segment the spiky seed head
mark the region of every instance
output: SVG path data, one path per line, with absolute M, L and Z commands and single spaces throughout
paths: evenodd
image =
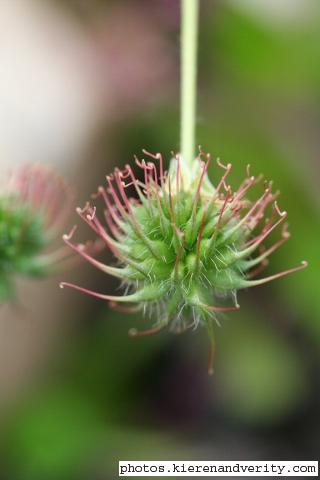
M 257 280 L 253 279 L 267 264 L 269 255 L 289 238 L 285 222 L 287 214 L 279 209 L 276 200 L 278 194 L 272 192 L 272 183 L 267 184 L 258 199 L 254 203 L 247 199 L 247 191 L 262 180 L 251 175 L 248 167 L 246 177 L 234 193 L 227 181 L 232 166 L 223 164 L 217 159 L 217 167 L 221 172 L 215 188 L 209 179 L 208 173 L 211 157 L 201 152 L 190 168 L 179 155 L 174 155 L 170 163 L 168 172 L 164 172 L 162 155 L 144 151 L 145 160 L 134 159 L 142 174 L 137 177 L 130 165 L 107 176 L 105 186 L 100 186 L 93 198 L 101 197 L 103 204 L 102 215 L 98 214 L 97 207 L 87 203 L 83 209 L 76 209 L 79 215 L 109 247 L 117 260 L 117 266 L 105 265 L 88 255 L 82 248 L 71 241 L 72 234 L 63 236 L 66 244 L 104 272 L 120 279 L 126 291 L 122 297 L 94 292 L 70 283 L 62 283 L 61 287 L 68 286 L 109 301 L 112 307 L 127 311 L 140 310 L 154 319 L 155 327 L 141 332 L 133 329 L 129 332 L 133 336 L 152 335 L 168 325 L 175 333 L 202 325 L 208 329 L 211 340 L 209 371 L 212 372 L 213 343 L 213 325 L 220 313 L 238 309 L 237 293 L 240 289 L 262 284 L 305 267 L 305 262 L 296 268 Z M 264 247 L 267 237 L 282 224 L 281 238 L 268 248 Z M 270 217 L 265 220 L 265 213 L 269 206 Z M 129 188 L 133 196 L 128 196 Z
M 71 197 L 69 189 L 60 178 L 48 167 L 32 164 L 28 164 L 14 171 L 0 190 L 0 302 L 9 300 L 14 294 L 13 280 L 17 274 L 31 276 L 41 276 L 47 274 L 68 252 L 64 250 L 64 256 L 62 250 L 49 254 L 43 252 L 52 242 L 64 225 L 71 207 Z

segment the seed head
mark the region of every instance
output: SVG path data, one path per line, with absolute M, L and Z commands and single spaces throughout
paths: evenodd
M 201 325 L 207 328 L 211 341 L 209 370 L 212 374 L 213 344 L 213 325 L 220 322 L 218 317 L 221 313 L 239 309 L 237 290 L 262 284 L 306 267 L 306 262 L 295 268 L 265 278 L 253 279 L 268 265 L 268 257 L 290 237 L 285 222 L 287 214 L 280 210 L 276 202 L 278 194 L 272 192 L 272 183 L 267 184 L 259 198 L 253 203 L 246 198 L 247 192 L 263 179 L 251 176 L 248 166 L 246 178 L 234 193 L 227 180 L 232 167 L 217 160 L 217 168 L 222 172 L 215 188 L 207 177 L 211 157 L 201 152 L 190 169 L 179 155 L 173 155 L 168 172 L 164 172 L 162 155 L 143 151 L 146 159 L 135 161 L 141 172 L 141 179 L 136 176 L 129 164 L 123 170 L 115 169 L 114 173 L 106 177 L 106 186 L 100 186 L 93 198 L 101 197 L 104 205 L 102 215 L 98 214 L 97 208 L 89 203 L 77 211 L 80 216 L 108 246 L 117 260 L 117 266 L 108 266 L 88 255 L 81 246 L 71 243 L 72 233 L 64 236 L 64 242 L 95 266 L 106 273 L 120 279 L 126 291 L 123 297 L 94 292 L 70 283 L 61 283 L 61 287 L 68 286 L 110 302 L 111 307 L 124 311 L 142 311 L 156 321 L 152 329 L 139 332 L 135 329 L 129 331 L 132 336 L 152 335 L 167 326 L 176 333 Z M 269 234 L 282 225 L 280 239 L 268 247 L 264 246 Z M 266 209 L 270 210 L 270 218 L 265 218 Z M 134 197 L 128 195 L 129 188 Z
M 64 248 L 51 253 L 44 253 L 45 249 L 50 246 L 65 224 L 71 208 L 71 197 L 69 189 L 57 175 L 47 167 L 33 164 L 22 167 L 13 172 L 0 192 L 0 302 L 5 301 L 13 297 L 14 293 L 13 279 L 19 274 L 33 277 L 46 275 L 65 257 L 69 255 L 69 251 Z

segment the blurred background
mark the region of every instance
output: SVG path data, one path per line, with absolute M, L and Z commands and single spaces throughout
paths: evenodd
M 307 270 L 240 294 L 241 310 L 224 318 L 216 333 L 217 348 L 214 378 L 207 377 L 207 337 L 202 329 L 178 337 L 165 332 L 154 338 L 128 339 L 128 328 L 144 326 L 141 316 L 113 313 L 104 302 L 68 290 L 60 291 L 57 282 L 68 279 L 105 293 L 114 292 L 118 284 L 87 264 L 43 281 L 19 280 L 19 304 L 0 306 L 0 478 L 15 480 L 62 479 L 95 480 L 116 478 L 118 460 L 197 459 L 216 460 L 300 460 L 316 459 L 320 444 L 319 399 L 320 289 L 319 285 L 320 81 L 320 6 L 318 0 L 202 0 L 200 17 L 198 141 L 211 154 L 233 164 L 232 186 L 238 185 L 249 162 L 254 174 L 264 173 L 281 190 L 280 207 L 288 211 L 292 237 L 288 243 L 273 255 L 268 274 L 309 261 Z M 0 12 L 0 134 L 1 176 L 13 166 L 32 161 L 53 165 L 76 190 L 77 204 L 82 205 L 109 171 L 128 162 L 144 148 L 170 156 L 170 151 L 179 149 L 179 2 L 175 0 L 17 0 L 2 2 Z M 83 224 L 77 234 L 80 242 L 90 238 L 90 233 Z M 73 213 L 69 227 L 80 221 Z M 213 167 L 211 174 L 214 181 L 217 170 Z

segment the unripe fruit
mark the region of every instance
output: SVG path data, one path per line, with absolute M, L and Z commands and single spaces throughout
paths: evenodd
M 231 169 L 231 164 L 225 166 L 218 160 L 218 166 L 224 171 L 216 187 L 211 184 L 207 174 L 211 158 L 201 152 L 190 168 L 178 154 L 171 160 L 169 171 L 164 174 L 162 156 L 143 152 L 155 161 L 135 160 L 143 174 L 143 181 L 137 179 L 129 165 L 122 171 L 116 169 L 114 174 L 107 176 L 107 188 L 100 187 L 94 198 L 101 197 L 105 207 L 105 223 L 98 217 L 97 209 L 88 204 L 77 212 L 104 241 L 118 259 L 118 268 L 104 265 L 88 255 L 71 242 L 71 236 L 64 236 L 65 243 L 103 271 L 121 279 L 130 293 L 123 296 L 113 296 L 96 293 L 68 283 L 62 283 L 61 287 L 66 285 L 111 302 L 113 307 L 125 303 L 133 303 L 138 308 L 155 316 L 155 328 L 143 332 L 131 331 L 135 336 L 155 333 L 167 326 L 177 332 L 201 325 L 207 327 L 211 340 L 210 363 L 213 357 L 213 326 L 219 313 L 239 309 L 235 293 L 240 289 L 261 284 L 305 267 L 305 262 L 293 269 L 260 280 L 251 280 L 252 276 L 265 266 L 266 258 L 288 238 L 286 227 L 282 227 L 282 238 L 269 248 L 256 254 L 272 231 L 285 221 L 286 214 L 280 211 L 275 201 L 277 194 L 272 193 L 270 184 L 255 203 L 251 203 L 245 197 L 248 190 L 261 180 L 248 175 L 234 194 L 226 181 Z M 263 223 L 264 212 L 272 204 L 270 218 Z M 127 187 L 135 189 L 136 198 L 128 198 Z M 221 305 L 221 298 L 232 301 L 231 305 Z M 208 370 L 212 372 L 211 362 Z
M 70 190 L 56 174 L 48 167 L 32 164 L 21 167 L 14 171 L 0 192 L 0 303 L 12 299 L 15 293 L 14 282 L 16 276 L 21 275 L 31 277 L 38 277 L 46 275 L 53 271 L 64 257 L 69 256 L 69 251 L 60 249 L 51 253 L 45 253 L 45 249 L 49 248 L 53 241 L 64 225 L 71 208 L 71 199 Z

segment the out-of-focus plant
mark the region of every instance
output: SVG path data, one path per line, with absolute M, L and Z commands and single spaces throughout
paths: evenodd
M 22 167 L 13 172 L 5 187 L 1 189 L 0 200 L 0 302 L 7 301 L 13 298 L 15 294 L 14 279 L 19 275 L 31 277 L 42 277 L 54 272 L 63 260 L 69 256 L 69 252 L 63 247 L 50 251 L 50 247 L 61 231 L 71 211 L 72 199 L 70 189 L 57 174 L 48 167 L 30 164 Z

